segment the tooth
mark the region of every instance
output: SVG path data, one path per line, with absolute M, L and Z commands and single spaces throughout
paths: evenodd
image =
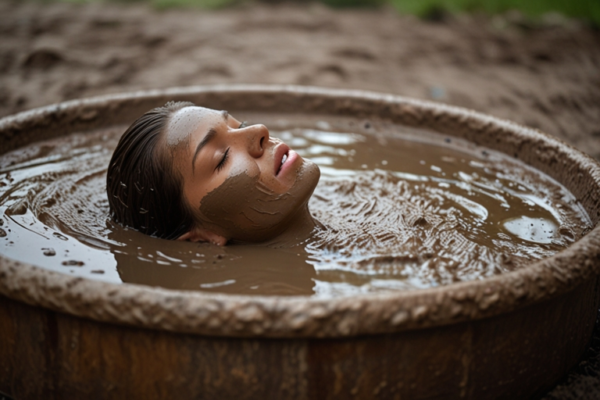
M 284 154 L 282 160 L 281 164 L 284 164 L 287 159 L 287 154 Z

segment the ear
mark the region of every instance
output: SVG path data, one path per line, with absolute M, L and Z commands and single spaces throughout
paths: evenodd
M 176 239 L 181 241 L 202 242 L 209 242 L 219 246 L 223 246 L 227 243 L 227 238 L 214 233 L 206 229 L 199 227 L 193 227 L 187 232 Z

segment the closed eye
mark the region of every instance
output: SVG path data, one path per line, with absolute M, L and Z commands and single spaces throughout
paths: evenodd
M 225 152 L 221 160 L 217 166 L 216 165 L 216 170 L 221 171 L 225 165 L 228 159 L 230 148 L 228 148 Z

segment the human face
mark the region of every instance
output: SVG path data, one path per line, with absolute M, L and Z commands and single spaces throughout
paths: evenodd
M 198 218 L 195 223 L 225 238 L 249 242 L 265 241 L 286 230 L 296 214 L 304 210 L 321 174 L 315 164 L 301 157 L 280 140 L 271 137 L 267 128 L 261 124 L 245 126 L 226 112 L 197 107 L 186 107 L 176 112 L 171 118 L 167 127 L 166 142 L 174 157 L 174 165 L 183 178 L 183 196 Z

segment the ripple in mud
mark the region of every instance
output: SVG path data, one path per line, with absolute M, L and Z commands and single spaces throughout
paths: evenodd
M 314 160 L 322 169 L 322 178 L 310 203 L 311 212 L 325 227 L 316 230 L 309 241 L 290 248 L 254 245 L 235 245 L 222 248 L 210 245 L 160 240 L 115 225 L 109 220 L 105 186 L 106 167 L 123 127 L 34 144 L 0 157 L 0 210 L 2 214 L 1 247 L 5 256 L 61 272 L 107 281 L 136 283 L 170 288 L 244 294 L 268 294 L 334 296 L 373 291 L 415 289 L 477 279 L 517 269 L 532 261 L 552 255 L 581 237 L 590 226 L 588 217 L 570 193 L 548 177 L 501 154 L 428 133 L 410 133 L 399 129 L 377 133 L 371 123 L 360 124 L 356 132 L 334 132 L 329 124 L 321 121 L 309 129 L 272 129 L 272 135 L 280 137 L 303 156 Z

